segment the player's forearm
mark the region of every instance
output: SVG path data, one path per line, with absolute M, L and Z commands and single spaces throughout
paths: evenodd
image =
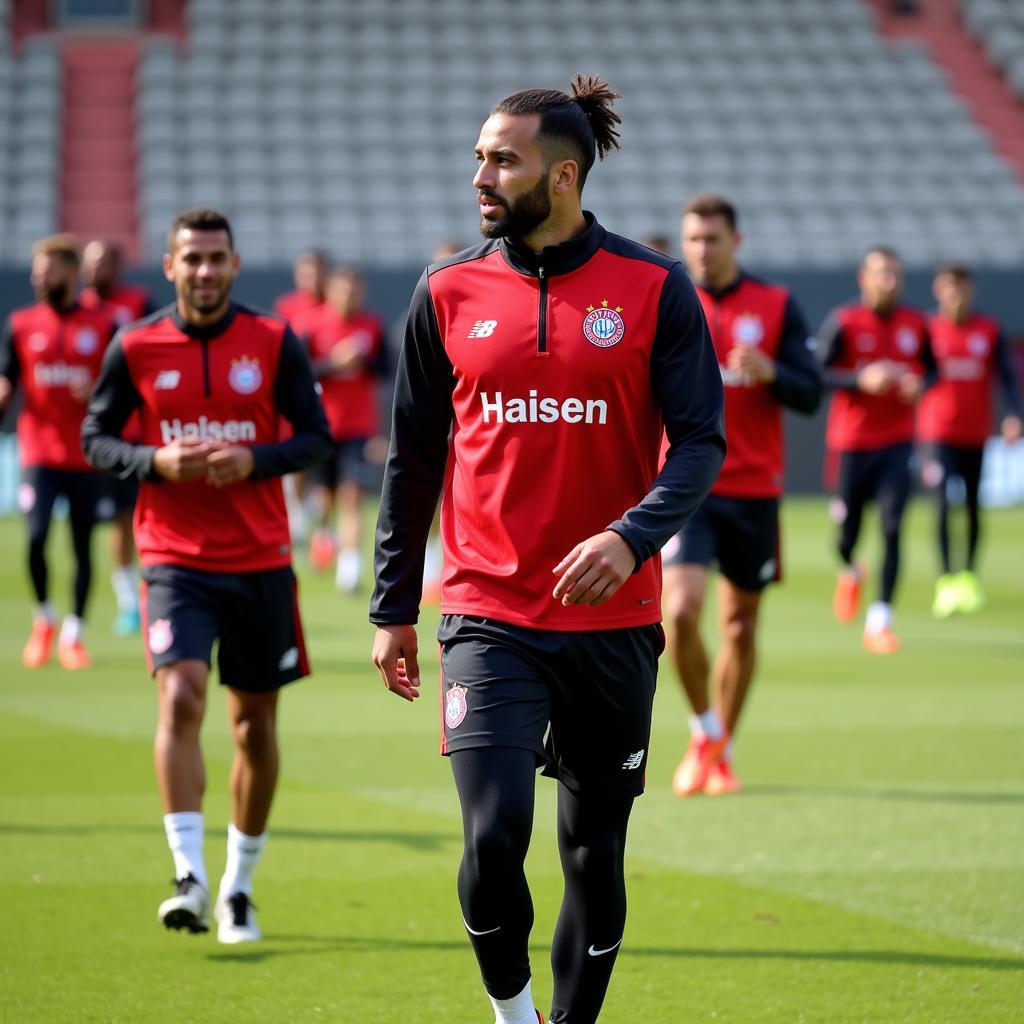
M 820 403 L 822 392 L 822 378 L 816 367 L 794 367 L 778 360 L 776 364 L 776 377 L 771 386 L 773 392 L 782 404 L 798 412 L 809 414 L 815 412 Z
M 136 479 L 140 481 L 155 481 L 160 479 L 154 468 L 154 455 L 157 447 L 130 443 L 115 434 L 104 433 L 96 423 L 88 418 L 83 424 L 82 437 L 82 448 L 88 462 L 97 470 L 122 479 Z
M 329 456 L 331 449 L 331 437 L 325 422 L 322 428 L 315 428 L 296 433 L 286 440 L 250 446 L 255 461 L 250 479 L 257 480 L 281 476 L 308 469 L 322 462 Z

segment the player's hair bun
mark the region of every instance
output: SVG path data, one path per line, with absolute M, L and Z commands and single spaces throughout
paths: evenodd
M 598 156 L 603 159 L 610 149 L 620 149 L 619 134 L 615 127 L 622 123 L 619 115 L 612 110 L 612 103 L 622 95 L 615 91 L 603 80 L 595 75 L 585 75 L 577 72 L 571 83 L 572 97 L 588 117 L 594 136 Z

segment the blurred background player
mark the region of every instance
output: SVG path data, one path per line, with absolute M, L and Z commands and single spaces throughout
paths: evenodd
M 838 486 L 831 510 L 839 528 L 837 549 L 842 563 L 832 603 L 838 621 L 849 622 L 857 616 L 866 569 L 853 559 L 866 503 L 873 499 L 878 503 L 884 544 L 884 556 L 877 597 L 867 610 L 863 640 L 866 649 L 879 655 L 897 652 L 901 644 L 892 627 L 892 604 L 898 578 L 902 519 L 911 488 L 911 463 L 914 434 L 914 407 L 934 369 L 925 315 L 899 302 L 903 284 L 902 264 L 896 252 L 880 245 L 866 252 L 857 276 L 861 298 L 830 313 L 818 334 L 818 352 L 824 371 L 826 385 L 833 390 L 826 435 L 828 450 L 838 456 Z
M 1021 437 L 1021 402 L 1006 341 L 997 321 L 973 308 L 975 289 L 972 272 L 961 264 L 947 264 L 938 269 L 932 286 L 939 310 L 929 318 L 930 339 L 937 368 L 937 382 L 923 397 L 918 410 L 918 438 L 925 446 L 922 478 L 934 491 L 937 507 L 937 532 L 942 573 L 937 582 L 932 611 L 939 618 L 976 611 L 985 601 L 975 569 L 980 532 L 979 491 L 985 442 L 991 433 L 994 413 L 992 397 L 997 382 L 1007 411 L 999 426 L 1006 443 L 1014 443 Z M 954 494 L 961 494 L 968 518 L 961 570 L 954 573 L 950 547 L 950 503 Z
M 39 668 L 51 658 L 57 613 L 49 599 L 49 576 L 45 548 L 55 502 L 63 495 L 67 499 L 75 563 L 72 611 L 64 618 L 57 647 L 60 664 L 67 669 L 84 669 L 91 662 L 83 641 L 83 625 L 92 577 L 91 542 L 102 481 L 85 460 L 79 438 L 87 400 L 115 325 L 105 311 L 84 309 L 77 300 L 78 249 L 71 235 L 55 235 L 40 240 L 33 248 L 31 282 L 38 300 L 35 305 L 14 311 L 8 318 L 0 346 L 0 409 L 4 408 L 19 384 L 24 398 L 17 429 L 22 478 L 18 501 L 28 528 L 28 566 L 36 603 L 32 632 L 22 654 L 26 668 Z
M 718 796 L 741 788 L 731 766 L 731 744 L 755 668 L 758 618 L 762 590 L 780 577 L 779 502 L 783 486 L 783 406 L 811 414 L 820 402 L 822 387 L 809 330 L 790 292 L 745 273 L 738 264 L 735 255 L 742 242 L 734 206 L 722 196 L 704 193 L 687 203 L 681 223 L 682 253 L 707 318 L 725 386 L 725 421 L 728 449 L 723 469 L 703 505 L 663 550 L 665 624 L 669 652 L 692 709 L 690 744 L 673 778 L 673 790 L 681 797 L 703 791 Z M 721 645 L 714 664 L 714 703 L 708 701 L 709 660 L 699 627 L 711 563 L 718 565 L 718 619 Z
M 112 568 L 111 579 L 118 608 L 113 630 L 121 636 L 137 633 L 140 627 L 138 577 L 132 527 L 132 518 L 138 491 L 137 480 L 104 477 L 105 503 L 110 505 L 108 517 L 110 521 L 109 546 Z M 79 300 L 85 308 L 106 310 L 118 328 L 142 318 L 153 311 L 154 307 L 147 290 L 143 286 L 126 283 L 121 280 L 122 254 L 118 246 L 96 238 L 87 243 L 82 252 L 81 273 L 83 287 Z M 138 438 L 138 424 L 133 422 L 126 429 L 126 436 Z
M 363 308 L 365 289 L 362 274 L 352 266 L 333 269 L 327 276 L 324 304 L 298 318 L 298 332 L 305 341 L 319 382 L 335 446 L 332 458 L 318 468 L 311 480 L 312 502 L 320 522 L 310 541 L 310 561 L 320 571 L 329 567 L 337 549 L 336 584 L 340 591 L 352 593 L 358 590 L 361 572 L 362 506 L 365 495 L 375 484 L 377 472 L 367 457 L 367 445 L 379 432 L 376 386 L 384 353 L 384 326 L 377 316 Z M 329 528 L 331 510 L 337 507 L 337 546 Z
M 319 250 L 309 250 L 299 254 L 294 263 L 293 270 L 294 290 L 279 297 L 274 304 L 274 312 L 288 320 L 294 331 L 298 319 L 321 306 L 324 301 L 326 276 L 329 268 L 329 262 L 325 253 Z
M 175 894 L 160 904 L 157 917 L 167 928 L 207 931 L 210 894 L 203 856 L 205 772 L 200 741 L 214 641 L 221 683 L 228 688 L 228 708 L 235 750 L 231 772 L 232 818 L 228 831 L 227 862 L 215 908 L 219 941 L 232 944 L 260 939 L 251 901 L 252 876 L 267 840 L 266 828 L 278 778 L 277 711 L 279 689 L 309 674 L 293 572 L 286 513 L 278 477 L 311 465 L 326 454 L 330 435 L 304 350 L 284 321 L 231 302 L 231 287 L 240 266 L 228 220 L 214 209 L 189 209 L 175 217 L 163 269 L 176 288 L 176 303 L 121 331 L 105 358 L 81 435 L 89 461 L 106 472 L 141 480 L 136 536 L 143 566 L 147 662 L 159 689 L 159 709 L 154 758 L 167 838 L 175 863 Z M 138 409 L 142 443 L 125 440 L 121 432 Z M 293 436 L 280 441 L 280 418 L 292 424 Z

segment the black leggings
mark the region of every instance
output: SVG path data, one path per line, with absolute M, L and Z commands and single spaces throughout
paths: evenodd
M 937 509 L 937 533 L 943 573 L 950 573 L 952 569 L 949 522 L 950 516 L 950 490 L 956 480 L 962 481 L 964 492 L 964 504 L 967 515 L 967 528 L 966 545 L 963 564 L 966 569 L 973 572 L 980 536 L 980 521 L 979 496 L 983 457 L 983 448 L 964 448 L 947 445 L 937 445 L 932 456 L 941 466 L 941 477 L 935 486 Z
M 96 519 L 96 507 L 100 492 L 99 476 L 92 472 L 65 471 L 39 467 L 26 468 L 22 492 L 28 536 L 28 570 L 37 602 L 43 605 L 49 598 L 49 577 L 45 551 L 54 506 L 58 497 L 63 494 L 68 500 L 70 526 L 76 567 L 73 584 L 73 611 L 76 616 L 84 617 L 92 578 L 91 538 Z
M 463 815 L 465 849 L 457 883 L 464 918 L 487 991 L 495 998 L 506 999 L 518 994 L 530 979 L 528 941 L 533 922 L 533 907 L 523 867 L 532 831 L 537 758 L 531 751 L 509 748 L 480 748 L 454 752 L 450 757 Z M 554 991 L 550 1024 L 593 1024 L 598 1018 L 622 937 L 627 912 L 623 863 L 627 824 L 634 797 L 600 793 L 584 798 L 558 783 L 558 843 L 565 884 L 563 901 L 552 945 Z

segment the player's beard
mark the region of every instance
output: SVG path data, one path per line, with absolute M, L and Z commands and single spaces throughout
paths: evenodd
M 37 299 L 56 310 L 65 309 L 70 303 L 72 294 L 70 285 L 65 282 L 52 285 L 41 284 L 36 287 Z
M 196 288 L 194 284 L 184 290 L 183 297 L 186 305 L 199 314 L 207 315 L 214 312 L 226 303 L 230 288 L 230 281 L 218 289 L 214 298 L 201 301 L 197 299 L 195 292 Z
M 510 204 L 501 199 L 492 192 L 482 189 L 478 193 L 500 202 L 506 211 L 505 216 L 499 220 L 492 220 L 481 218 L 480 231 L 485 238 L 499 238 L 506 237 L 518 239 L 530 234 L 550 216 L 552 207 L 548 187 L 548 175 L 544 173 L 533 188 L 522 194 Z

